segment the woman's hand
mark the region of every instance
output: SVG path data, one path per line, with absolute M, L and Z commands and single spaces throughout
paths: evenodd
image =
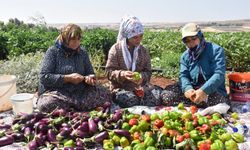
M 197 89 L 195 92 L 195 97 L 193 101 L 196 103 L 199 103 L 203 101 L 206 101 L 208 98 L 207 94 L 202 90 L 201 89 Z
M 80 83 L 80 82 L 84 81 L 84 76 L 81 75 L 77 73 L 71 73 L 73 74 L 64 75 L 64 82 L 66 83 L 70 83 L 75 84 L 75 85 Z
M 191 89 L 189 90 L 184 93 L 185 97 L 191 100 L 192 101 L 194 101 L 195 95 L 195 90 L 193 89 Z
M 96 78 L 94 74 L 90 74 L 92 75 L 85 76 L 85 83 L 86 83 L 93 86 L 96 84 Z
M 122 71 L 121 74 L 121 76 L 127 80 L 131 81 L 137 84 L 137 85 L 141 85 L 141 84 L 143 80 L 141 77 L 139 80 L 136 80 L 132 77 L 134 76 L 134 72 L 130 71 Z
M 121 77 L 127 80 L 132 81 L 133 79 L 133 72 L 131 71 L 122 71 L 121 73 Z

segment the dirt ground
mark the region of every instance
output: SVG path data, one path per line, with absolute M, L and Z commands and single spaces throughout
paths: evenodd
M 175 81 L 174 80 L 159 76 L 153 76 L 152 78 L 151 76 L 151 80 L 150 83 L 154 85 L 157 85 L 163 88 L 164 88 L 168 85 L 177 82 Z M 104 85 L 108 86 L 109 82 L 107 78 L 105 77 L 98 77 L 99 84 L 100 83 Z

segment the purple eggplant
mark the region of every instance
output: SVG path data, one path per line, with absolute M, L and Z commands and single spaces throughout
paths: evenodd
M 38 145 L 39 146 L 40 146 L 44 145 L 46 140 L 47 136 L 42 133 L 40 133 L 35 136 L 35 140 Z
M 67 112 L 66 110 L 61 108 L 62 109 L 57 109 L 52 112 L 51 113 L 52 117 L 54 117 L 65 116 Z
M 79 147 L 83 147 L 83 143 L 80 139 L 76 139 L 76 146 Z
M 18 133 L 16 132 L 11 134 L 14 139 L 15 142 L 19 142 L 24 141 L 25 138 L 23 133 Z
M 72 131 L 73 130 L 69 127 L 64 127 L 60 129 L 60 134 L 65 137 L 67 137 Z
M 81 124 L 81 121 L 80 120 L 78 121 L 77 122 L 73 124 L 73 129 L 77 129 Z
M 90 138 L 86 138 L 82 139 L 82 142 L 86 144 L 87 143 L 89 142 L 102 143 L 104 139 L 108 138 L 109 135 L 107 131 L 104 131 L 95 135 Z
M 107 101 L 103 104 L 102 108 L 103 107 L 105 109 L 112 107 L 111 106 L 111 102 Z
M 97 124 L 100 120 L 100 118 L 98 117 L 94 117 L 96 118 L 93 118 L 95 123 Z
M 89 118 L 88 120 L 89 132 L 92 133 L 96 133 L 97 131 L 97 126 L 94 120 L 92 119 L 94 118 Z
M 14 138 L 11 136 L 3 136 L 5 137 L 1 137 L 0 140 L 0 146 L 2 146 L 9 145 L 14 143 Z
M 34 139 L 32 142 L 31 140 L 28 144 L 28 149 L 31 150 L 37 150 L 38 149 L 38 145 Z
M 112 118 L 113 123 L 114 122 L 118 122 L 117 121 L 122 118 L 122 114 L 121 110 L 119 110 L 115 112 Z
M 47 135 L 48 140 L 52 143 L 52 142 L 56 142 L 57 140 L 56 141 L 56 136 L 55 132 L 51 129 L 49 129 Z
M 5 129 L 10 129 L 12 127 L 10 125 L 6 124 L 0 124 L 0 130 Z
M 107 131 L 104 131 L 94 136 L 94 141 L 98 143 L 102 143 L 104 139 L 108 138 L 109 135 Z
M 119 135 L 120 136 L 124 136 L 129 140 L 133 139 L 132 138 L 130 132 L 127 130 L 120 129 L 117 129 L 113 130 L 115 134 Z
M 50 122 L 50 118 L 41 118 L 43 119 L 39 120 L 39 122 L 45 124 L 49 124 Z
M 67 123 L 63 123 L 61 124 L 62 128 L 65 127 L 71 128 L 69 127 L 71 127 L 71 125 Z
M 72 132 L 73 136 L 80 138 L 84 138 L 89 137 L 89 133 L 88 132 L 84 132 L 80 130 L 75 130 Z
M 20 118 L 20 119 L 19 123 L 24 124 L 28 121 L 32 119 L 33 117 L 34 119 L 34 114 L 24 114 L 26 115 L 22 115 Z
M 41 112 L 36 112 L 35 111 L 34 116 L 37 122 L 38 121 L 42 119 L 46 116 L 46 114 Z
M 24 134 L 25 136 L 31 134 L 32 131 L 30 127 L 25 127 L 24 132 Z
M 83 122 L 82 123 L 77 129 L 83 131 L 84 132 L 88 132 L 89 130 L 89 126 L 87 121 Z

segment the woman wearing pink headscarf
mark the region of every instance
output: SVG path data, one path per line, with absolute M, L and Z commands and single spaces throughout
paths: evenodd
M 136 105 L 140 105 L 155 106 L 161 104 L 161 99 L 160 97 L 161 89 L 157 87 L 150 85 L 149 83 L 151 76 L 151 64 L 150 57 L 149 53 L 147 49 L 140 44 L 143 38 L 144 29 L 142 24 L 137 17 L 133 16 L 124 16 L 121 22 L 119 32 L 116 43 L 110 49 L 106 66 L 106 70 L 107 76 L 111 83 L 111 90 L 114 96 L 114 102 L 119 104 L 122 107 L 128 107 Z M 139 72 L 141 76 L 141 80 L 134 80 L 133 76 L 135 72 Z

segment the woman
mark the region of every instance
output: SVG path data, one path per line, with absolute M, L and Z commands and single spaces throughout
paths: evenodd
M 41 68 L 40 76 L 39 97 L 37 102 L 37 106 L 40 111 L 49 112 L 57 108 L 72 109 L 78 111 L 84 111 L 89 110 L 101 105 L 106 101 L 112 100 L 111 99 L 110 95 L 106 89 L 97 85 L 96 84 L 96 80 L 93 68 L 89 59 L 87 52 L 84 48 L 80 47 L 80 41 L 82 37 L 82 31 L 80 27 L 74 24 L 67 24 L 62 30 L 60 34 L 56 40 L 55 45 L 49 48 L 46 53 L 43 60 Z
M 129 107 L 137 105 L 142 105 L 153 106 L 161 104 L 160 92 L 161 92 L 160 88 L 156 88 L 156 87 L 149 84 L 151 76 L 151 63 L 149 53 L 147 49 L 140 44 L 143 38 L 144 29 L 142 24 L 137 17 L 133 16 L 125 16 L 122 20 L 120 27 L 118 36 L 117 41 L 110 49 L 106 66 L 106 70 L 107 76 L 111 83 L 110 87 L 112 92 L 114 96 L 114 102 L 119 104 L 121 108 L 122 107 Z M 136 73 L 134 72 L 139 72 L 141 77 L 139 80 L 135 80 L 133 77 Z
M 180 81 L 178 84 L 167 86 L 163 93 L 163 100 L 165 105 L 175 105 L 181 102 L 188 104 L 194 104 L 201 107 L 205 107 L 225 102 L 229 102 L 227 98 L 227 93 L 225 87 L 225 74 L 226 68 L 225 57 L 223 48 L 213 43 L 206 41 L 202 32 L 200 28 L 197 24 L 193 23 L 187 23 L 182 29 L 182 40 L 185 45 L 187 49 L 182 55 L 180 61 Z

